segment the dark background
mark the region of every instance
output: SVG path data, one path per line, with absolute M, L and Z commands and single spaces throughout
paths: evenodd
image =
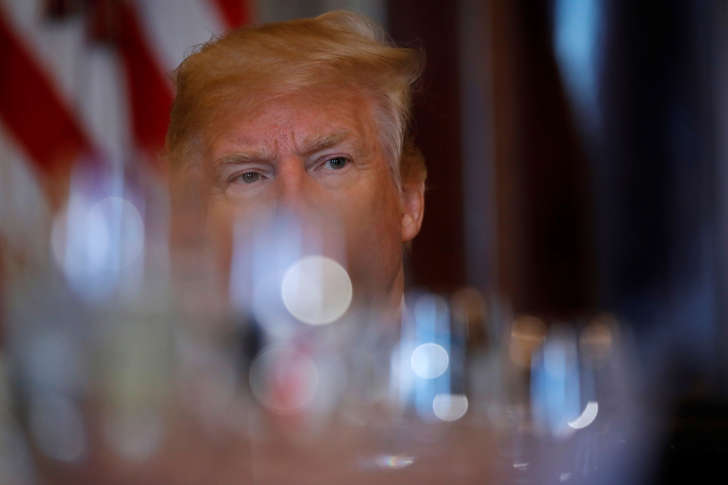
M 426 49 L 428 67 L 415 108 L 415 133 L 429 164 L 426 220 L 411 257 L 411 281 L 417 285 L 446 292 L 468 283 L 509 303 L 515 313 L 532 313 L 554 321 L 572 322 L 600 312 L 612 312 L 633 335 L 650 405 L 661 406 L 668 414 L 655 481 L 675 483 L 709 467 L 710 459 L 728 456 L 728 426 L 725 304 L 726 244 L 726 121 L 728 5 L 722 1 L 635 2 L 624 0 L 591 2 L 594 28 L 593 63 L 582 67 L 592 76 L 589 104 L 566 81 L 556 48 L 555 29 L 576 28 L 561 17 L 556 1 L 423 2 L 396 0 L 388 2 L 389 30 L 399 43 Z M 563 2 L 571 9 L 579 2 Z

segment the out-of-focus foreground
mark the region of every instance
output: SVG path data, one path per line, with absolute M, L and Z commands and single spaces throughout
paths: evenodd
M 727 445 L 728 377 L 726 307 L 728 142 L 728 7 L 721 1 L 644 3 L 598 0 L 417 2 L 413 0 L 321 0 L 313 2 L 220 0 L 2 0 L 0 12 L 0 482 L 5 483 L 584 483 L 673 483 L 718 470 Z M 314 15 L 333 8 L 358 9 L 386 27 L 398 44 L 425 49 L 428 66 L 415 103 L 413 131 L 429 165 L 425 226 L 408 254 L 408 284 L 401 322 L 372 321 L 351 310 L 352 284 L 340 263 L 298 244 L 296 221 L 282 219 L 252 247 L 234 247 L 226 293 L 221 295 L 213 248 L 203 244 L 174 248 L 165 166 L 160 158 L 172 100 L 171 71 L 194 46 L 238 25 Z M 241 299 L 239 282 L 252 276 L 252 296 Z M 254 262 L 242 277 L 235 256 Z M 175 231 L 197 234 L 183 222 Z

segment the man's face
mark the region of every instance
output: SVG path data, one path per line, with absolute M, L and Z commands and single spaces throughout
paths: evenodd
M 290 238 L 295 240 L 301 255 L 322 254 L 338 261 L 346 268 L 353 282 L 355 303 L 366 304 L 398 305 L 403 287 L 402 244 L 415 236 L 419 229 L 422 212 L 422 188 L 399 190 L 393 178 L 387 153 L 382 145 L 369 101 L 355 91 L 301 93 L 271 99 L 252 110 L 230 109 L 206 137 L 205 170 L 208 228 L 228 268 L 234 251 L 236 259 L 243 256 L 251 266 L 259 256 L 254 248 L 267 247 L 260 239 L 272 234 L 282 224 L 290 230 Z

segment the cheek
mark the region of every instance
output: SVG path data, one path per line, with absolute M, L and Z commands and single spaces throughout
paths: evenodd
M 217 264 L 219 272 L 223 278 L 227 278 L 227 273 L 232 257 L 232 249 L 233 215 L 231 209 L 224 204 L 217 201 L 212 201 L 208 206 L 204 229 L 206 235 L 214 255 L 214 259 Z
M 373 191 L 366 197 L 360 198 L 359 203 L 349 207 L 344 216 L 347 229 L 346 233 L 348 262 L 354 277 L 370 284 L 384 285 L 391 276 L 398 270 L 401 263 L 400 222 L 398 200 L 394 188 L 391 194 L 380 191 Z
M 249 205 L 235 204 L 222 196 L 215 196 L 208 199 L 207 210 L 207 216 L 205 222 L 204 229 L 220 273 L 223 278 L 227 278 L 232 260 L 234 244 L 248 245 L 252 243 L 256 227 L 260 226 L 262 217 L 266 214 L 264 208 Z

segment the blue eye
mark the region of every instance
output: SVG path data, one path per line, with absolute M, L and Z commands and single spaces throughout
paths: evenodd
M 334 157 L 326 161 L 326 165 L 331 169 L 335 170 L 339 170 L 345 167 L 349 162 L 348 158 L 342 157 Z
M 247 184 L 251 184 L 256 182 L 261 179 L 261 174 L 257 172 L 249 171 L 238 175 L 234 177 L 233 182 L 240 181 Z

